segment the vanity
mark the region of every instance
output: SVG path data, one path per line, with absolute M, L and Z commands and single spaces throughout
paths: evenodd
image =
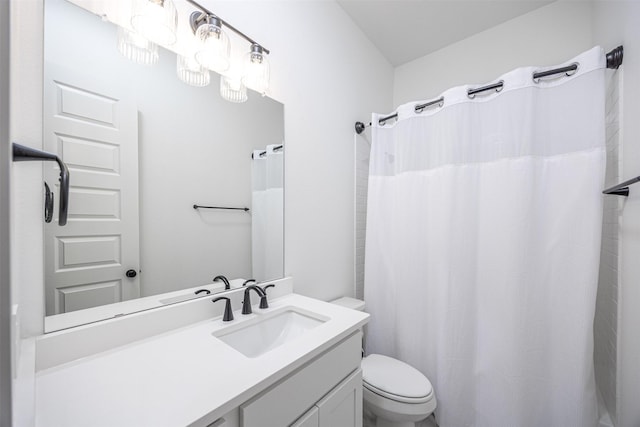
M 239 311 L 244 289 L 231 290 L 224 294 L 231 299 L 235 320 L 222 322 L 223 304 L 212 304 L 208 297 L 41 336 L 36 343 L 36 426 L 198 426 L 207 427 L 358 426 L 362 425 L 361 329 L 368 320 L 368 314 L 292 293 L 292 279 L 286 278 L 277 281 L 269 296 L 269 309 L 260 309 L 254 300 L 253 314 L 243 315 Z M 138 335 L 130 335 L 133 328 Z

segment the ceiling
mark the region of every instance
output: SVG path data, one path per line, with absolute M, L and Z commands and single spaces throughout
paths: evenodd
M 338 0 L 339 4 L 394 67 L 426 55 L 456 42 L 550 3 L 554 0 L 428 0 Z

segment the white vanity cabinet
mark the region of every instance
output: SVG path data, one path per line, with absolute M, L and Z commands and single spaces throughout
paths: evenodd
M 287 426 L 308 427 L 360 427 L 362 423 L 362 376 L 360 368 L 361 356 L 361 332 L 358 331 L 334 346 L 277 383 L 240 406 L 240 427 L 283 427 Z
M 317 403 L 306 413 L 293 424 L 292 427 L 350 427 L 362 425 L 362 370 L 358 369 L 338 386 Z
M 83 349 L 92 336 L 121 336 L 144 320 L 151 328 L 156 317 L 120 319 L 83 328 L 52 334 L 41 339 L 38 345 L 40 370 L 36 378 L 36 427 L 64 426 L 69 427 L 157 426 L 222 427 L 284 427 L 291 426 L 362 427 L 361 330 L 368 318 L 368 314 L 294 294 L 287 294 L 271 302 L 268 309 L 238 320 L 234 325 L 224 324 L 221 319 L 210 319 L 141 340 L 123 344 L 108 351 L 64 353 L 65 349 Z M 297 312 L 323 321 L 299 335 L 254 357 L 249 357 L 214 335 L 225 328 L 245 329 L 257 324 L 264 325 L 284 312 Z M 179 312 L 180 303 L 167 314 L 160 310 L 153 312 L 170 323 Z M 239 304 L 244 290 L 239 289 L 233 296 Z M 207 300 L 190 303 L 198 305 L 211 302 Z M 119 411 L 105 411 L 116 406 Z M 262 338 L 259 334 L 249 339 Z

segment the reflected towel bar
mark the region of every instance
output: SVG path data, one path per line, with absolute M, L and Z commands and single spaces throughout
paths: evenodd
M 244 207 L 245 208 L 226 207 L 206 206 L 205 206 L 194 204 L 192 209 L 201 209 L 199 208 L 208 209 L 212 209 L 231 210 L 241 210 L 247 212 L 251 209 Z
M 57 155 L 18 144 L 14 142 L 12 145 L 13 162 L 30 161 L 56 161 L 60 170 L 59 179 L 60 185 L 58 226 L 64 226 L 67 224 L 69 201 L 70 174 L 67 166 Z M 46 208 L 52 207 L 53 199 L 48 199 Z M 49 212 L 47 212 L 45 222 L 51 222 L 47 220 Z
M 630 179 L 610 188 L 604 190 L 602 194 L 614 195 L 625 196 L 625 197 L 629 195 L 629 186 L 638 182 L 640 182 L 640 176 Z

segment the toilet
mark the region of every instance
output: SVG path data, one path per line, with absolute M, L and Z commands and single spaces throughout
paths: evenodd
M 363 395 L 365 418 L 372 414 L 375 419 L 375 427 L 416 427 L 418 423 L 430 416 L 436 408 L 436 397 L 430 381 L 419 371 L 413 367 L 399 360 L 387 356 L 376 354 L 372 354 L 363 358 L 361 365 L 363 376 Z M 352 309 L 363 311 L 365 305 L 364 301 L 346 297 L 331 302 Z

